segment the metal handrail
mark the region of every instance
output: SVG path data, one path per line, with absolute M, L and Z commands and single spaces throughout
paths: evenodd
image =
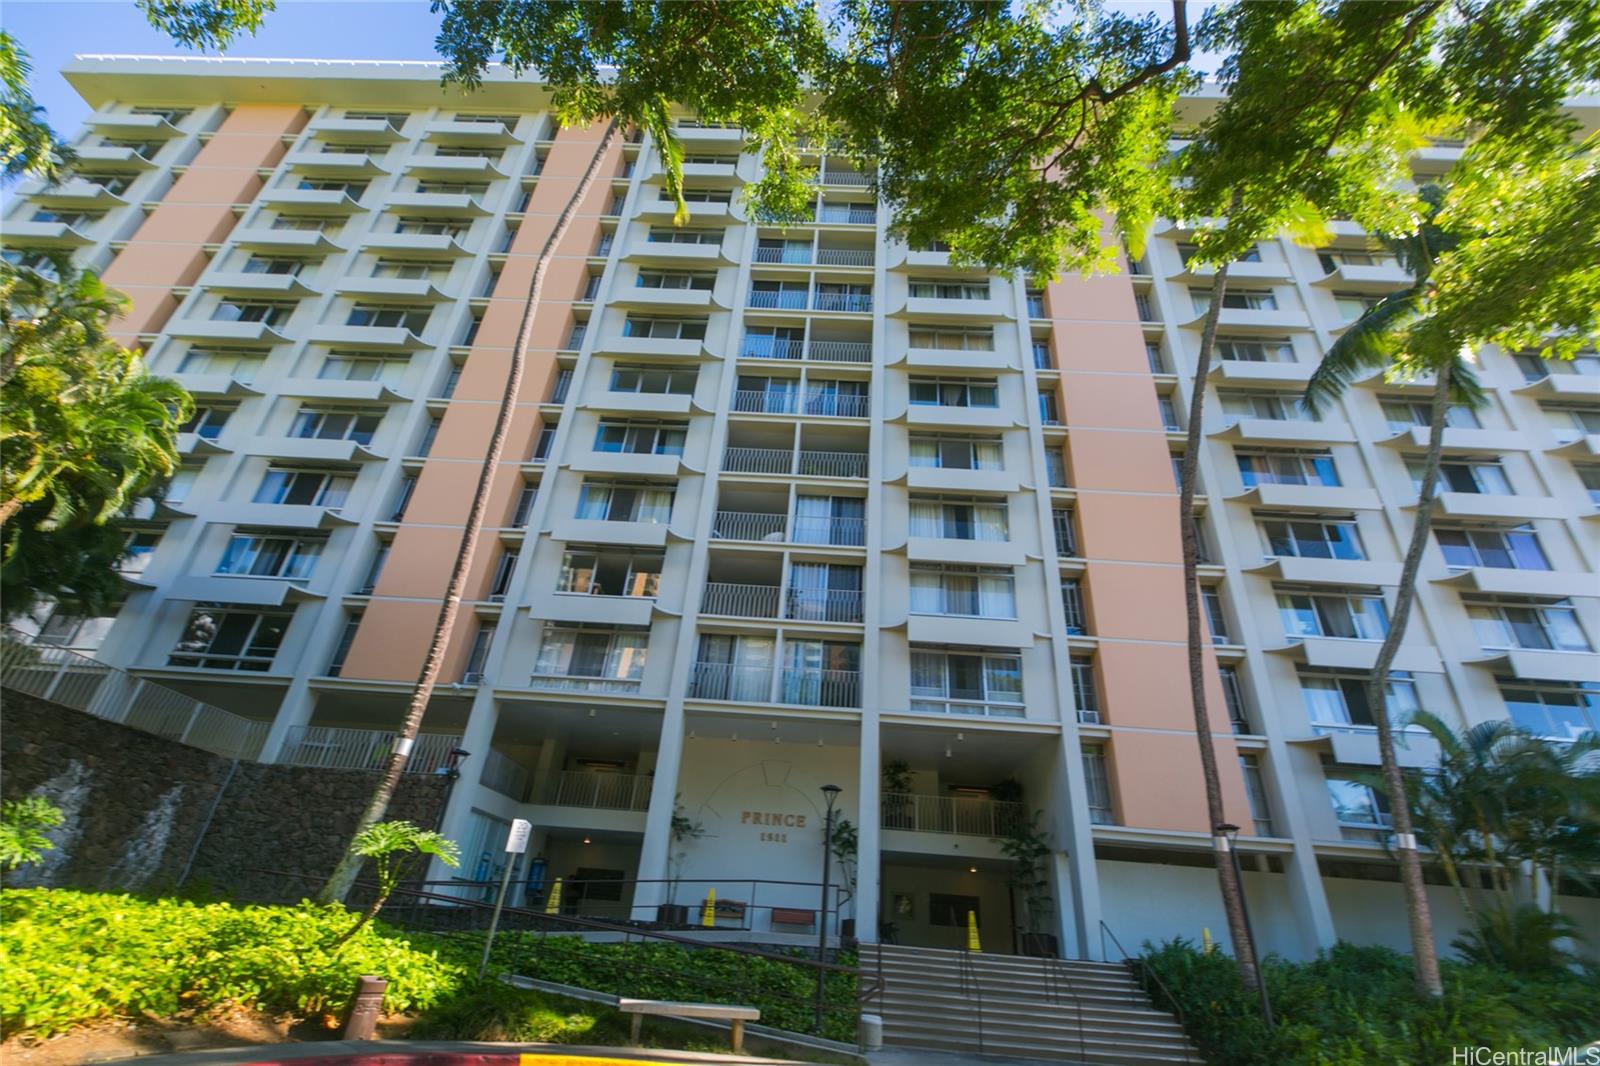
M 537 776 L 529 796 L 529 802 L 545 805 L 597 809 L 647 811 L 653 778 L 648 775 L 565 770 Z
M 701 608 L 702 614 L 762 618 L 776 618 L 778 614 L 780 586 L 774 585 L 716 582 L 708 581 L 705 586 Z
M 287 731 L 277 761 L 285 765 L 330 769 L 382 770 L 400 735 L 396 731 L 307 725 L 290 727 Z M 431 774 L 447 766 L 451 749 L 460 745 L 460 734 L 421 733 L 416 736 L 414 748 L 406 761 L 405 773 Z
M 1042 982 L 1052 1003 L 1059 1007 L 1061 1003 L 1060 990 L 1064 989 L 1071 1000 L 1076 1017 L 1076 1028 L 1080 1052 L 1079 1057 L 1080 1061 L 1085 1061 L 1086 1043 L 1083 1022 L 1083 1003 L 1060 959 L 1051 955 L 1039 955 Z
M 1128 954 L 1125 948 L 1103 919 L 1099 919 L 1098 924 L 1100 933 L 1101 951 L 1102 958 L 1106 956 L 1106 940 L 1108 936 L 1121 955 L 1123 965 L 1134 972 L 1142 989 L 1149 995 L 1149 989 L 1146 983 L 1146 978 L 1152 979 L 1162 992 L 1169 1011 L 1176 1016 L 1185 1033 L 1184 1062 L 1190 1062 L 1187 1024 L 1180 1004 L 1170 989 L 1148 965 L 1141 965 L 1134 967 L 1131 963 L 1137 958 Z
M 975 1030 L 978 1054 L 982 1054 L 984 1049 L 983 1018 L 983 1001 L 981 983 L 978 979 L 976 967 L 972 961 L 969 946 L 964 944 L 958 959 L 958 980 L 961 991 L 970 995 L 973 1003 Z
M 963 797 L 907 793 L 884 793 L 881 799 L 881 827 L 917 832 L 931 832 L 989 837 L 1003 836 L 1013 827 L 1028 820 L 1025 804 L 977 797 Z
M 790 587 L 788 591 L 784 617 L 789 620 L 856 623 L 863 621 L 863 593 L 859 590 Z
M 726 473 L 791 474 L 793 454 L 788 448 L 765 448 L 742 446 L 727 446 L 724 452 L 722 468 Z

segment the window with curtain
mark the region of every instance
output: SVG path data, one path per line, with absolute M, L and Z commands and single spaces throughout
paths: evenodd
M 1010 569 L 966 567 L 912 566 L 910 578 L 910 608 L 913 613 L 957 615 L 967 617 L 1016 618 L 1015 579 Z
M 1591 646 L 1578 620 L 1576 611 L 1570 600 L 1563 599 L 1545 602 L 1531 601 L 1523 602 L 1467 599 L 1465 605 L 1480 645 L 1486 649 L 1519 648 L 1538 650 L 1589 651 Z
M 1347 726 L 1372 726 L 1374 722 L 1373 711 L 1366 697 L 1366 678 L 1365 674 L 1318 673 L 1302 672 L 1299 679 L 1303 698 L 1312 725 Z M 1413 682 L 1407 672 L 1392 672 L 1386 687 L 1386 707 L 1391 725 L 1402 728 L 1421 706 Z
M 1280 589 L 1277 593 L 1278 608 L 1286 636 L 1292 639 L 1306 636 L 1369 640 L 1382 640 L 1389 627 L 1385 602 L 1380 594 L 1328 593 Z
M 1002 542 L 1009 540 L 1006 503 L 977 500 L 953 500 L 936 497 L 911 497 L 909 511 L 909 536 Z
M 636 485 L 589 481 L 585 481 L 581 489 L 576 514 L 579 519 L 634 522 L 661 524 L 669 522 L 676 486 L 645 484 Z

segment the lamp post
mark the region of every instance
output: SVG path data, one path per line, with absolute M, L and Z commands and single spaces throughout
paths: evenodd
M 834 810 L 834 804 L 842 789 L 836 785 L 828 784 L 820 788 L 825 797 L 826 807 L 823 840 L 823 865 L 821 897 L 819 915 L 818 962 L 815 1014 L 818 1036 L 822 1033 L 826 973 L 821 964 L 825 963 L 827 930 L 829 883 L 831 875 L 831 850 Z
M 460 764 L 472 754 L 461 747 L 457 746 L 451 748 L 447 755 L 443 766 L 436 768 L 434 775 L 445 778 L 445 787 L 440 802 L 434 826 L 434 832 L 441 832 L 449 801 L 455 785 L 461 775 Z
M 1231 823 L 1221 823 L 1212 828 L 1217 840 L 1228 853 L 1235 875 L 1235 882 L 1239 887 L 1240 905 L 1251 954 L 1251 959 L 1256 975 L 1263 1019 L 1269 1031 L 1275 1027 L 1265 976 L 1260 964 L 1260 957 L 1244 891 L 1244 885 L 1236 845 L 1237 835 L 1240 827 Z

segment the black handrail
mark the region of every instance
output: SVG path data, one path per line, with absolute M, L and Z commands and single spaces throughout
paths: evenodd
M 1138 958 L 1128 954 L 1125 948 L 1102 918 L 1099 923 L 1102 956 L 1106 955 L 1105 942 L 1108 935 L 1121 955 L 1123 965 L 1134 972 L 1147 996 L 1151 993 L 1145 978 L 1152 979 L 1161 990 L 1169 1012 L 1175 1015 L 1185 1033 L 1184 1062 L 1190 1062 L 1190 1045 L 1187 1025 L 1181 1005 L 1170 989 L 1150 966 L 1141 962 L 1136 968 L 1132 963 Z
M 1041 978 L 1047 994 L 1053 1005 L 1060 1006 L 1060 992 L 1064 988 L 1073 1005 L 1077 1023 L 1076 1027 L 1081 1061 L 1085 1061 L 1086 1043 L 1083 1019 L 1083 1004 L 1061 959 L 1051 955 L 1038 956 L 1041 966 Z
M 964 945 L 959 956 L 958 977 L 963 992 L 970 992 L 974 1003 L 977 1050 L 980 1055 L 984 1050 L 983 1013 L 983 1002 L 982 991 L 976 968 L 971 959 L 970 946 Z

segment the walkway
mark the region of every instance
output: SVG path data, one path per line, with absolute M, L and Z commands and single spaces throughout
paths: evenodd
M 121 1061 L 146 1066 L 276 1066 L 283 1063 L 298 1066 L 724 1066 L 804 1066 L 796 1061 L 655 1049 L 455 1041 L 377 1040 L 373 1041 L 322 1041 L 241 1048 L 217 1049 L 143 1057 Z

